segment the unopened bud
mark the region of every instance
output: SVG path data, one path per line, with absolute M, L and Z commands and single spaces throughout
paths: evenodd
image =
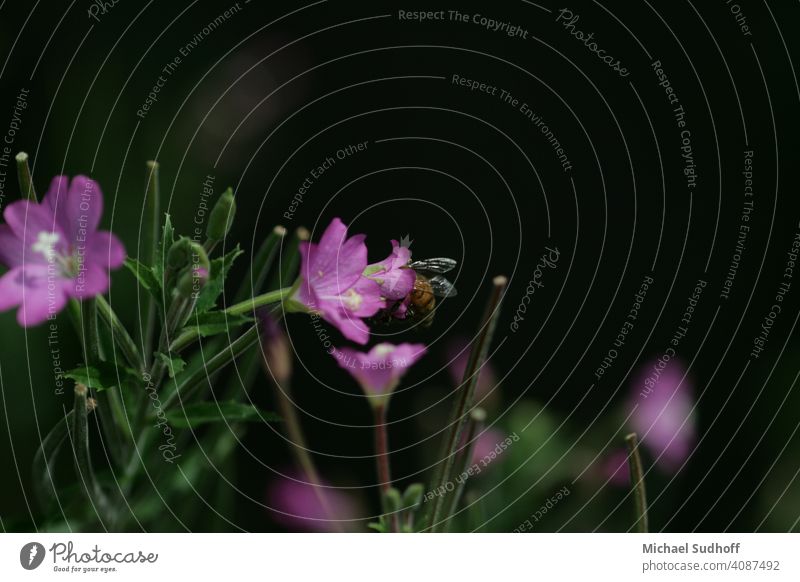
M 420 483 L 416 483 L 409 485 L 403 495 L 403 505 L 406 510 L 416 510 L 422 502 L 424 491 L 424 486 Z
M 265 364 L 268 372 L 278 384 L 284 384 L 290 380 L 293 369 L 293 363 L 292 354 L 289 342 L 283 329 L 265 308 L 259 312 L 258 316 L 260 327 L 260 341 Z
M 212 241 L 222 241 L 228 233 L 232 225 L 236 211 L 236 204 L 232 189 L 228 188 L 219 198 L 210 213 L 206 233 L 207 238 Z
M 166 261 L 167 266 L 173 270 L 179 270 L 189 265 L 192 256 L 193 248 L 193 243 L 188 237 L 181 237 L 172 244 L 169 249 L 167 254 Z
M 210 262 L 206 252 L 202 245 L 190 241 L 190 265 L 184 271 L 178 280 L 176 288 L 179 294 L 184 297 L 196 297 L 205 286 L 209 279 L 210 273 Z

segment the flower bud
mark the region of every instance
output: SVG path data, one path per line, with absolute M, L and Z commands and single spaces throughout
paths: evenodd
M 293 363 L 290 345 L 285 333 L 279 324 L 269 313 L 268 309 L 263 309 L 258 314 L 260 329 L 260 341 L 265 364 L 267 371 L 279 385 L 289 382 L 293 369 Z
M 236 204 L 232 189 L 228 188 L 219 198 L 210 213 L 206 233 L 207 238 L 212 241 L 219 241 L 223 240 L 231 228 L 236 211 Z
M 167 254 L 166 261 L 168 268 L 175 270 L 179 270 L 189 265 L 193 250 L 193 245 L 191 240 L 186 237 L 181 237 L 172 244 L 169 249 Z
M 187 269 L 186 267 L 178 280 L 176 288 L 180 296 L 188 298 L 191 297 L 196 298 L 199 293 L 205 286 L 209 279 L 210 273 L 210 262 L 206 252 L 202 245 L 190 241 L 189 249 L 190 263 Z

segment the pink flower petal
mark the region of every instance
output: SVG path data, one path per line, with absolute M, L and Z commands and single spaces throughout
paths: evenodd
M 113 233 L 105 231 L 98 231 L 93 235 L 87 254 L 87 259 L 93 263 L 100 265 L 107 269 L 115 269 L 121 267 L 126 257 L 126 252 L 124 247 L 117 237 Z

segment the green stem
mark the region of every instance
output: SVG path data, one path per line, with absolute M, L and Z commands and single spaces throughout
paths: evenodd
M 276 288 L 289 285 L 295 280 L 300 261 L 299 244 L 310 239 L 310 233 L 305 227 L 299 227 L 295 231 L 285 251 L 281 257 L 280 270 L 274 275 L 267 288 Z
M 649 529 L 646 493 L 642 461 L 639 451 L 638 437 L 636 433 L 631 433 L 625 437 L 626 445 L 629 453 L 628 460 L 632 490 L 635 501 L 636 521 L 637 531 L 640 533 L 648 533 Z
M 240 315 L 250 313 L 263 306 L 282 301 L 287 298 L 293 287 L 285 287 L 280 289 L 262 294 L 234 305 L 224 310 L 231 315 Z
M 15 156 L 20 187 L 24 198 L 32 202 L 37 202 L 38 198 L 33 183 L 31 171 L 29 165 L 29 155 L 25 152 L 20 152 Z
M 390 509 L 387 504 L 388 494 L 392 487 L 388 443 L 388 439 L 386 409 L 385 405 L 378 405 L 373 406 L 374 418 L 374 430 L 376 462 L 377 472 L 381 493 L 381 502 L 384 513 L 388 515 L 392 532 L 399 532 L 400 528 L 399 517 L 397 512 Z
M 94 364 L 100 361 L 100 346 L 97 313 L 97 302 L 95 298 L 84 300 L 81 304 L 81 310 L 83 331 L 84 347 L 84 351 L 88 365 Z
M 458 486 L 451 496 L 450 505 L 447 514 L 449 517 L 444 529 L 448 529 L 452 522 L 452 517 L 458 508 L 459 503 L 465 489 L 467 481 L 465 477 L 473 461 L 472 460 L 478 436 L 483 429 L 486 417 L 486 413 L 484 409 L 479 407 L 472 410 L 467 427 L 466 437 L 464 440 L 465 445 L 462 449 L 458 461 L 458 468 L 456 474 L 461 477 L 458 481 Z
M 159 163 L 155 161 L 147 161 L 147 179 L 145 205 L 148 224 L 141 242 L 143 251 L 144 265 L 154 265 L 157 257 L 159 236 L 161 226 L 160 205 Z M 144 364 L 147 365 L 152 357 L 153 344 L 155 339 L 155 332 L 158 314 L 158 305 L 156 299 L 151 296 L 149 300 L 145 330 L 143 336 Z
M 168 396 L 163 403 L 163 409 L 168 410 L 179 397 L 185 403 L 197 389 L 207 382 L 209 377 L 229 364 L 240 356 L 257 343 L 259 338 L 258 331 L 258 326 L 254 325 L 233 342 L 225 349 L 208 360 L 205 365 L 186 378 L 176 389 L 176 391 Z
M 499 316 L 503 296 L 508 280 L 502 276 L 494 277 L 492 292 L 482 319 L 482 324 L 473 345 L 461 385 L 458 392 L 450 421 L 450 431 L 444 442 L 442 460 L 437 469 L 438 478 L 434 480 L 435 485 L 434 490 L 442 490 L 453 479 L 453 469 L 459 446 L 463 428 L 469 417 L 469 413 L 473 403 L 475 390 L 482 366 L 486 359 Z M 435 498 L 430 516 L 429 527 L 432 532 L 439 531 L 446 521 L 441 519 L 444 506 L 443 495 Z
M 305 438 L 301 423 L 290 397 L 290 389 L 288 384 L 281 386 L 273 383 L 278 408 L 290 442 L 290 450 L 296 461 L 301 468 L 304 475 L 311 483 L 322 509 L 337 529 L 341 532 L 341 526 L 336 519 L 336 515 L 331 509 L 315 464 L 308 450 L 307 442 Z
M 103 296 L 97 296 L 96 301 L 97 309 L 98 313 L 110 330 L 115 344 L 119 347 L 128 364 L 140 375 L 145 369 L 144 362 L 133 339 L 122 324 L 118 317 L 111 306 Z
M 234 296 L 234 304 L 244 301 L 249 297 L 257 293 L 261 293 L 268 274 L 277 256 L 279 247 L 286 235 L 286 229 L 281 226 L 276 226 L 264 240 L 249 266 L 248 271 L 242 283 Z
M 105 515 L 109 508 L 104 495 L 96 481 L 92 468 L 89 451 L 89 436 L 88 421 L 89 405 L 87 397 L 88 389 L 84 384 L 76 384 L 74 391 L 75 397 L 74 401 L 72 433 L 72 446 L 76 472 L 83 491 L 89 503 L 97 513 L 98 517 L 107 516 Z

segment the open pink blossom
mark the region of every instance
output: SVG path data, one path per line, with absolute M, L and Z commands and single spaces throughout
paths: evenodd
M 390 301 L 399 301 L 405 298 L 413 289 L 416 278 L 416 272 L 408 267 L 411 257 L 411 252 L 408 247 L 400 246 L 397 240 L 392 240 L 392 253 L 383 261 L 368 266 L 364 273 L 369 278 L 375 281 L 379 284 L 383 297 Z
M 678 360 L 673 359 L 661 368 L 656 361 L 643 367 L 633 385 L 630 405 L 636 407 L 630 420 L 631 426 L 660 465 L 667 469 L 676 469 L 687 459 L 695 442 L 696 428 L 693 412 L 694 404 L 691 387 L 686 377 L 686 370 Z
M 415 363 L 427 352 L 424 344 L 413 344 L 405 343 L 397 345 L 386 343 L 382 343 L 375 346 L 367 353 L 359 352 L 349 348 L 337 349 L 334 353 L 340 366 L 348 371 L 358 382 L 366 394 L 372 396 L 388 397 L 411 366 Z M 375 398 L 376 401 L 385 402 L 385 398 Z
M 293 531 L 330 532 L 352 531 L 357 529 L 359 512 L 358 503 L 344 491 L 329 487 L 324 482 L 318 488 L 301 474 L 293 474 L 285 477 L 280 477 L 271 483 L 268 490 L 268 503 L 276 520 Z
M 366 235 L 356 235 L 347 239 L 347 228 L 339 218 L 335 218 L 326 229 L 318 244 L 305 242 L 300 245 L 301 260 L 300 285 L 294 299 L 310 310 L 320 313 L 323 318 L 337 328 L 347 338 L 359 344 L 365 344 L 369 336 L 369 328 L 362 320 L 375 314 L 385 306 L 378 282 L 363 276 L 367 263 L 367 249 L 364 241 Z
M 25 200 L 13 202 L 4 211 L 5 224 L 0 226 L 0 261 L 10 269 L 0 280 L 0 311 L 18 307 L 17 320 L 24 327 L 36 325 L 54 316 L 65 306 L 70 297 L 81 300 L 103 294 L 109 287 L 109 270 L 120 267 L 125 259 L 125 249 L 113 233 L 97 230 L 103 210 L 103 197 L 98 183 L 84 176 L 77 176 L 70 181 L 67 176 L 57 176 L 53 180 L 41 204 Z

